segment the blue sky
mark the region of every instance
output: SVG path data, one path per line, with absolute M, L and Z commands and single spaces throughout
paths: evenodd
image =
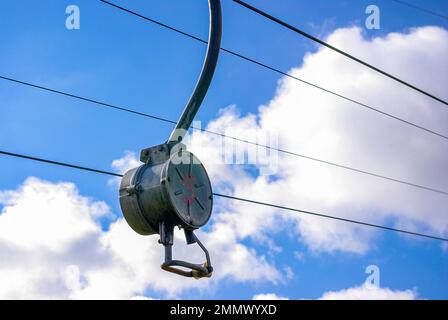
M 48 0 L 39 2 L 20 0 L 0 4 L 0 74 L 176 120 L 190 95 L 201 67 L 206 46 L 95 1 L 78 0 L 74 1 Z M 172 130 L 172 125 L 111 110 L 105 110 L 94 105 L 0 80 L 0 149 L 54 159 L 109 170 L 112 160 L 122 157 L 125 150 L 137 150 L 163 142 Z M 183 298 L 223 298 L 248 299 L 258 292 L 271 292 L 292 298 L 318 298 L 326 291 L 335 291 L 362 284 L 367 275 L 363 272 L 368 265 L 375 264 L 381 268 L 381 285 L 396 290 L 417 288 L 419 297 L 430 299 L 448 299 L 448 260 L 439 243 L 431 240 L 411 240 L 383 231 L 372 248 L 365 255 L 330 253 L 314 254 L 304 245 L 281 233 L 275 236 L 276 243 L 284 249 L 273 257 L 264 246 L 247 239 L 245 244 L 272 259 L 279 268 L 288 265 L 296 275 L 285 283 L 276 285 L 269 283 L 247 284 L 225 280 L 212 292 L 205 295 L 197 290 L 185 291 Z M 270 1 L 253 0 L 248 2 L 314 34 L 323 37 L 338 28 L 364 24 L 366 6 L 373 3 L 381 8 L 381 30 L 362 30 L 367 38 L 382 36 L 390 32 L 404 32 L 414 27 L 430 25 L 448 28 L 446 20 L 400 5 L 390 0 L 362 1 L 325 0 L 305 1 L 290 0 Z M 230 49 L 284 70 L 300 65 L 304 54 L 318 49 L 315 44 L 227 0 L 223 0 L 223 47 Z M 223 53 L 220 59 L 214 80 L 197 118 L 205 123 L 215 118 L 221 108 L 235 103 L 241 113 L 256 112 L 260 105 L 269 102 L 276 92 L 279 75 Z M 71 181 L 77 185 L 81 193 L 106 202 L 116 214 L 120 214 L 116 190 L 107 183 L 109 177 L 0 156 L 0 190 L 14 189 L 30 175 L 50 181 Z M 205 1 L 155 0 L 116 1 L 117 3 L 206 39 L 208 30 L 208 13 Z M 81 30 L 69 31 L 65 28 L 65 7 L 70 4 L 77 4 L 81 11 Z M 448 2 L 440 0 L 409 0 L 416 4 L 441 12 L 448 13 Z M 296 251 L 303 252 L 305 257 L 302 261 L 293 257 Z M 150 291 L 149 296 L 162 298 L 163 294 Z M 107 229 L 108 221 L 102 226 Z

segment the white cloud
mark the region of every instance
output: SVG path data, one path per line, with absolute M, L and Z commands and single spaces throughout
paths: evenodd
M 129 170 L 136 167 L 140 166 L 142 164 L 137 157 L 136 153 L 128 150 L 124 152 L 124 156 L 121 158 L 113 160 L 113 161 L 111 165 L 114 170 L 118 173 L 120 174 L 124 174 Z M 111 188 L 115 190 L 119 187 L 121 179 L 119 177 L 116 177 L 109 179 L 108 184 Z
M 448 143 L 444 140 L 384 117 L 289 78 L 280 80 L 275 97 L 255 114 L 241 116 L 234 106 L 222 110 L 219 116 L 206 127 L 210 130 L 253 141 L 257 133 L 262 136 L 278 132 L 280 148 L 437 188 L 448 189 L 448 173 L 445 169 L 448 158 Z M 448 235 L 447 200 L 446 196 L 351 172 L 281 153 L 279 170 L 274 180 L 262 175 L 255 177 L 241 166 L 217 165 L 221 141 L 219 137 L 196 131 L 190 142 L 190 148 L 205 164 L 218 191 L 232 193 L 238 196 L 359 220 L 384 224 L 392 222 L 398 227 L 440 235 Z M 448 114 L 443 106 L 333 52 L 325 48 L 307 54 L 301 66 L 290 71 L 292 75 L 308 80 L 391 113 L 441 132 L 448 132 Z M 338 29 L 327 38 L 330 43 L 366 60 L 447 100 L 448 66 L 446 59 L 448 52 L 448 31 L 435 27 L 421 27 L 404 34 L 392 33 L 383 38 L 364 39 L 359 28 Z M 376 234 L 374 230 L 341 222 L 312 217 L 297 213 L 283 212 L 250 204 L 226 203 L 226 214 L 218 216 L 221 222 L 232 225 L 240 238 L 252 237 L 264 242 L 269 234 L 280 230 L 292 230 L 314 251 L 344 251 L 363 253 L 368 250 Z
M 68 183 L 52 183 L 29 177 L 19 189 L 0 192 L 0 202 L 3 206 L 0 218 L 0 255 L 9 257 L 0 261 L 0 298 L 122 298 L 143 297 L 148 290 L 162 293 L 172 297 L 192 289 L 211 290 L 223 279 L 241 282 L 247 281 L 279 283 L 283 280 L 275 265 L 241 242 L 249 237 L 273 249 L 277 247 L 270 235 L 281 230 L 293 238 L 298 238 L 315 251 L 345 251 L 362 253 L 368 250 L 375 234 L 372 230 L 343 223 L 247 204 L 219 200 L 210 227 L 197 233 L 211 252 L 216 274 L 211 280 L 199 281 L 184 280 L 160 270 L 163 250 L 155 237 L 142 237 L 134 233 L 121 218 L 104 231 L 97 221 L 99 217 L 110 214 L 107 204 L 80 195 L 75 185 Z M 384 118 L 289 79 L 282 79 L 275 97 L 255 115 L 240 116 L 235 107 L 223 110 L 219 117 L 208 125 L 207 129 L 249 139 L 259 131 L 265 136 L 276 131 L 282 148 L 412 181 L 447 189 L 448 173 L 444 168 L 448 160 L 448 144 L 434 137 Z M 306 160 L 280 154 L 280 167 L 275 179 L 265 176 L 253 176 L 242 167 L 217 165 L 219 155 L 216 136 L 196 133 L 191 142 L 191 148 L 205 164 L 216 189 L 244 197 L 378 223 L 394 220 L 397 225 L 442 235 L 448 233 L 447 199 L 443 196 L 326 166 Z M 448 114 L 440 105 L 367 70 L 326 49 L 306 55 L 302 66 L 292 69 L 291 73 L 429 127 L 447 132 Z M 391 34 L 384 38 L 365 40 L 358 28 L 340 29 L 329 36 L 330 42 L 359 56 L 442 97 L 447 98 L 448 66 L 445 61 L 448 50 L 448 31 L 439 28 L 427 27 L 413 30 L 408 34 Z M 412 291 L 397 292 L 386 289 L 373 289 L 362 286 L 339 292 L 328 292 L 322 297 L 363 296 L 366 292 L 373 297 L 416 297 Z M 177 234 L 175 257 L 198 261 L 203 259 L 199 249 L 181 244 L 184 240 Z M 124 158 L 114 161 L 113 167 L 120 172 L 139 164 L 133 153 L 127 153 Z
M 101 227 L 96 221 L 98 217 L 103 216 L 109 213 L 109 208 L 104 202 L 94 201 L 79 194 L 74 184 L 70 183 L 60 183 L 54 184 L 34 178 L 28 178 L 17 190 L 13 190 L 0 192 L 0 203 L 3 207 L 0 216 L 0 256 L 8 258 L 2 258 L 0 262 L 0 298 L 54 298 L 63 296 L 82 286 L 79 265 L 88 266 L 99 264 L 105 260 L 104 254 L 97 245 L 97 239 L 101 232 Z
M 138 235 L 120 218 L 110 225 L 109 230 L 104 231 L 96 220 L 100 217 L 110 213 L 110 209 L 105 203 L 96 201 L 80 195 L 75 185 L 71 183 L 53 183 L 34 178 L 28 178 L 18 189 L 0 192 L 0 202 L 3 206 L 0 216 L 0 255 L 9 258 L 0 260 L 0 298 L 25 299 L 31 298 L 112 299 L 126 299 L 144 296 L 148 290 L 161 293 L 169 297 L 174 297 L 189 289 L 211 291 L 216 283 L 225 278 L 238 282 L 255 281 L 276 282 L 280 280 L 279 273 L 264 258 L 242 244 L 238 243 L 232 230 L 213 226 L 210 232 L 198 235 L 205 240 L 211 252 L 215 269 L 214 277 L 210 280 L 179 279 L 179 277 L 161 270 L 160 265 L 163 260 L 163 247 L 157 243 L 157 237 L 143 237 Z M 201 263 L 204 258 L 198 248 L 192 246 L 187 248 L 181 236 L 176 235 L 175 257 Z
M 365 284 L 351 288 L 345 289 L 338 291 L 329 291 L 324 293 L 318 300 L 417 300 L 418 295 L 416 290 L 394 290 L 387 288 L 382 288 L 366 283 Z M 256 294 L 253 298 L 253 300 L 290 300 L 288 297 L 280 296 L 274 293 L 268 293 L 264 294 Z
M 135 152 L 129 151 L 125 151 L 125 155 L 121 158 L 117 159 L 112 162 L 112 168 L 116 170 L 118 173 L 123 174 L 127 172 L 127 171 L 131 169 L 139 166 L 143 164 L 138 160 L 136 155 Z
M 253 297 L 253 300 L 289 300 L 287 297 L 279 296 L 273 293 L 268 293 L 264 294 L 258 294 Z
M 31 250 L 37 250 L 44 248 L 55 252 L 65 249 L 69 244 L 96 233 L 101 229 L 94 219 L 109 213 L 109 207 L 103 202 L 92 201 L 88 198 L 79 195 L 74 184 L 70 183 L 59 183 L 56 188 L 52 185 L 36 178 L 28 178 L 19 190 L 0 192 L 0 202 L 4 207 L 0 216 L 0 242 L 12 243 L 20 249 Z
M 207 245 L 214 263 L 218 272 L 215 276 L 219 278 L 227 277 L 240 282 L 247 281 L 261 282 L 266 281 L 276 284 L 284 280 L 277 269 L 262 256 L 258 256 L 255 250 L 248 247 L 239 242 L 236 231 L 230 225 L 217 222 L 212 225 L 210 232 L 199 232 L 198 235 L 203 237 L 204 241 Z
M 417 299 L 417 294 L 415 290 L 407 290 L 401 291 L 397 290 L 393 290 L 386 288 L 379 288 L 375 286 L 369 284 L 365 284 L 360 286 L 342 290 L 340 291 L 331 291 L 324 293 L 320 299 L 323 300 L 413 300 Z

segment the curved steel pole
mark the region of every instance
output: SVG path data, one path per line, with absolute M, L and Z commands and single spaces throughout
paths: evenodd
M 169 141 L 181 141 L 185 134 L 189 129 L 194 118 L 200 107 L 202 102 L 205 97 L 213 77 L 218 60 L 220 49 L 222 30 L 222 13 L 220 0 L 209 0 L 210 21 L 210 25 L 208 45 L 207 51 L 203 67 L 200 76 L 193 93 L 180 118 L 174 130 L 170 136 Z

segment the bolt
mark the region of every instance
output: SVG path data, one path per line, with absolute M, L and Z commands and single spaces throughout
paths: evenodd
M 126 189 L 127 194 L 130 195 L 131 195 L 135 194 L 136 191 L 135 186 L 128 186 Z

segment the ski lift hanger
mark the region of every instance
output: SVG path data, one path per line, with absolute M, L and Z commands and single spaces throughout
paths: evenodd
M 195 88 L 181 116 L 169 138 L 165 143 L 141 150 L 140 159 L 144 164 L 127 172 L 123 177 L 120 186 L 120 205 L 126 221 L 134 231 L 142 235 L 160 234 L 159 242 L 165 247 L 165 261 L 160 267 L 167 271 L 183 276 L 196 278 L 211 277 L 213 271 L 208 251 L 193 232 L 208 223 L 211 214 L 213 205 L 213 194 L 210 181 L 204 166 L 191 152 L 187 151 L 182 141 L 201 105 L 205 97 L 213 77 L 218 60 L 220 49 L 222 30 L 222 13 L 220 0 L 208 0 L 210 16 L 209 38 L 206 56 L 200 76 Z M 183 229 L 187 244 L 197 243 L 204 253 L 207 261 L 203 264 L 198 264 L 172 259 L 172 252 L 174 229 L 175 225 Z

